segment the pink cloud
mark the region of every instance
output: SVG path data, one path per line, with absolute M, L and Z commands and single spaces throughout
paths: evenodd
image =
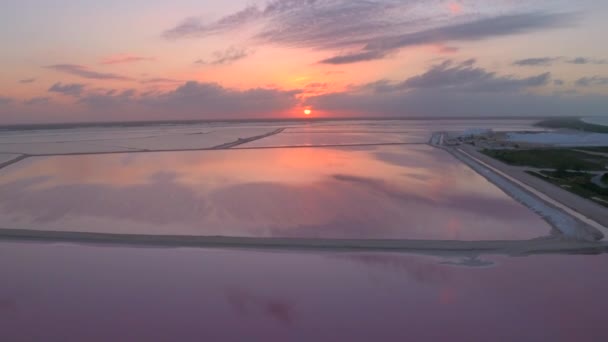
M 70 64 L 58 64 L 54 65 L 46 66 L 45 68 L 54 70 L 60 72 L 66 73 L 78 76 L 83 78 L 101 80 L 119 80 L 123 81 L 132 80 L 131 78 L 121 75 L 110 73 L 99 72 L 92 70 L 87 67 L 82 65 Z
M 457 47 L 452 46 L 438 45 L 439 46 L 435 46 L 435 51 L 436 53 L 445 54 L 453 54 L 459 52 L 460 49 Z
M 121 64 L 141 62 L 144 61 L 154 61 L 156 58 L 148 57 L 144 57 L 127 54 L 116 55 L 108 56 L 104 58 L 100 61 L 100 64 L 105 65 Z

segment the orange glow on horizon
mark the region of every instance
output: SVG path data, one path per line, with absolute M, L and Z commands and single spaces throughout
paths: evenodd
M 302 112 L 307 116 L 311 115 L 312 111 L 311 109 L 306 109 Z

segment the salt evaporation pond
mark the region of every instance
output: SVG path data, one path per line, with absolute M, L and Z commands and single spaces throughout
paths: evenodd
M 4 228 L 119 233 L 249 237 L 389 239 L 494 240 L 519 240 L 549 235 L 551 227 L 543 220 L 447 153 L 424 145 L 405 146 L 259 149 L 185 152 L 33 157 L 0 170 L 0 226 Z
M 524 257 L 487 256 L 471 257 L 464 256 L 444 257 L 383 253 L 316 253 L 176 248 L 142 248 L 60 244 L 0 242 L 0 268 L 3 277 L 0 288 L 0 340 L 5 341 L 460 341 L 605 341 L 605 317 L 608 297 L 603 295 L 608 281 L 608 255 L 539 255 Z

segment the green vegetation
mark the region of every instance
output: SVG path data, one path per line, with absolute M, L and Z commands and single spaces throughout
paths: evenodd
M 608 185 L 608 172 L 603 173 L 602 177 L 598 177 L 598 173 L 592 173 L 588 171 L 605 171 L 608 165 L 608 157 L 595 154 L 586 153 L 579 148 L 550 148 L 546 149 L 512 150 L 504 149 L 491 150 L 485 149 L 482 153 L 511 165 L 521 166 L 547 170 L 533 171 L 528 169 L 527 173 L 559 186 L 564 189 L 602 205 L 608 207 L 608 188 L 602 187 L 602 183 Z M 584 151 L 591 151 L 588 147 Z
M 584 170 L 591 170 L 596 171 L 601 170 L 605 170 L 608 163 L 608 158 L 603 156 L 593 155 L 570 149 L 563 149 L 555 148 L 553 149 L 540 149 L 518 150 L 494 150 L 484 149 L 482 153 L 511 165 L 560 170 L 573 170 L 577 171 Z
M 600 133 L 608 133 L 608 126 L 587 123 L 578 118 L 554 118 L 550 119 L 544 120 L 535 125 L 539 127 L 552 128 L 558 129 L 558 128 L 578 130 L 589 132 Z
M 543 171 L 537 172 L 531 171 L 527 171 L 527 173 L 540 178 L 557 185 L 571 192 L 588 199 L 592 200 L 597 203 L 602 205 L 608 207 L 608 188 L 603 188 L 592 182 L 593 174 L 582 172 L 554 171 Z M 604 174 L 603 178 L 607 178 L 608 173 Z
M 608 153 L 608 146 L 603 146 L 601 147 L 577 147 L 576 149 L 580 150 L 584 150 L 586 151 L 604 153 Z

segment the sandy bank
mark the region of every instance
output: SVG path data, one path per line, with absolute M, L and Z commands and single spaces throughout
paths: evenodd
M 507 166 L 478 152 L 474 147 L 467 145 L 461 145 L 457 148 L 445 146 L 436 143 L 442 140 L 441 138 L 430 139 L 433 146 L 443 149 L 457 158 L 504 191 L 509 195 L 541 216 L 555 228 L 567 237 L 589 241 L 599 240 L 608 234 L 608 230 L 602 222 L 587 216 L 589 207 L 582 203 L 581 210 L 574 210 L 563 204 L 560 194 L 553 193 L 549 195 L 541 191 L 537 190 L 536 186 L 527 184 L 519 179 L 520 174 L 533 178 L 520 170 L 514 172 Z M 567 194 L 571 194 L 539 179 L 542 184 L 537 185 L 543 189 L 555 188 Z M 608 215 L 603 207 L 598 206 L 602 210 L 596 215 Z M 437 133 L 436 136 L 442 136 L 442 133 Z
M 376 251 L 413 252 L 425 254 L 450 255 L 464 255 L 497 254 L 516 256 L 539 254 L 575 254 L 604 253 L 608 252 L 608 243 L 571 240 L 557 237 L 515 241 L 510 240 L 482 241 L 428 240 L 380 240 L 358 239 L 318 239 L 296 238 L 254 238 L 211 236 L 139 235 L 141 234 L 122 234 L 50 231 L 14 229 L 0 229 L 0 240 L 7 240 L 41 242 L 57 242 L 122 245 L 133 246 L 231 248 L 290 250 L 333 251 Z
M 608 236 L 608 210 L 602 206 L 586 199 L 526 173 L 520 168 L 506 164 L 480 153 L 471 146 L 462 146 L 461 148 L 475 157 L 510 176 L 544 194 L 569 208 L 594 221 L 604 227 L 596 227 Z

